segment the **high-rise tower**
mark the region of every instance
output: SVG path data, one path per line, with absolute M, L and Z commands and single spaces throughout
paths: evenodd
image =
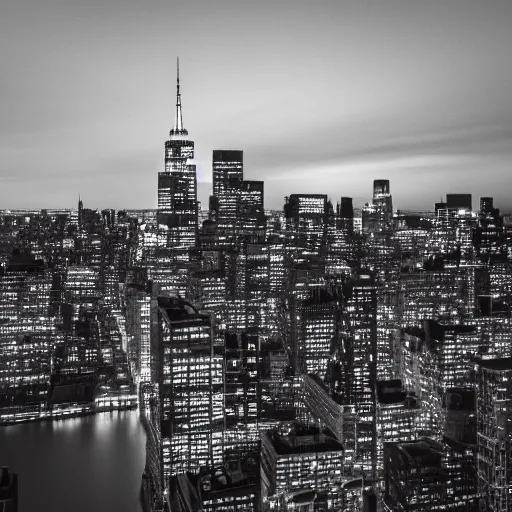
M 170 137 L 165 144 L 165 169 L 159 172 L 158 179 L 158 223 L 167 226 L 169 230 L 168 243 L 170 248 L 187 248 L 195 245 L 198 225 L 198 211 L 196 166 L 190 163 L 194 156 L 194 142 L 188 139 L 188 132 L 183 126 L 181 98 L 179 76 L 179 61 L 178 59 L 177 76 L 177 85 L 175 119 L 174 126 L 170 131 Z

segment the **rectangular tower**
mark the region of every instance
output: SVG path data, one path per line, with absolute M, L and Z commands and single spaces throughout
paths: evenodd
M 235 235 L 237 219 L 238 219 L 238 207 L 240 186 L 243 179 L 243 151 L 237 150 L 214 150 L 212 161 L 213 187 L 213 194 L 215 198 L 215 210 L 218 227 L 231 240 Z
M 190 304 L 179 298 L 159 297 L 158 302 L 158 313 L 159 333 L 157 346 L 153 346 L 153 357 L 156 363 L 154 369 L 154 379 L 159 385 L 160 423 L 164 477 L 189 471 L 197 474 L 201 467 L 213 465 L 213 439 L 216 433 L 221 433 L 224 427 L 223 363 L 222 357 L 214 354 L 212 327 L 212 320 L 210 316 L 201 314 Z

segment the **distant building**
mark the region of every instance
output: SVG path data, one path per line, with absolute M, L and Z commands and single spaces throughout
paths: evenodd
M 469 509 L 475 506 L 480 496 L 477 483 L 476 446 L 477 439 L 476 397 L 475 389 L 467 388 L 449 388 L 445 396 L 445 419 L 443 440 L 444 452 L 444 458 L 443 462 L 446 469 L 447 504 L 460 507 L 465 506 Z
M 258 418 L 258 405 L 257 394 L 259 367 L 259 338 L 257 334 L 249 332 L 238 333 L 234 332 L 225 332 L 225 405 L 226 427 L 257 426 Z
M 287 200 L 284 209 L 286 219 L 288 235 L 291 239 L 290 242 L 297 247 L 310 253 L 319 255 L 324 253 L 326 249 L 328 218 L 328 201 L 326 195 L 316 194 L 291 194 Z
M 333 341 L 336 336 L 340 320 L 338 313 L 340 306 L 336 298 L 323 289 L 312 290 L 309 298 L 299 304 L 300 325 L 298 330 L 299 340 L 299 350 L 301 354 L 304 374 L 315 373 L 324 379 L 328 369 L 329 361 L 331 357 Z
M 237 246 L 241 237 L 245 237 L 252 241 L 264 238 L 266 219 L 264 208 L 264 183 L 261 181 L 243 180 L 243 152 L 238 150 L 214 150 L 212 163 L 213 169 L 213 195 L 210 199 L 211 213 L 218 226 L 219 231 L 225 238 L 225 243 L 229 246 Z
M 169 133 L 170 138 L 165 144 L 165 169 L 158 174 L 158 224 L 166 226 L 168 230 L 168 239 L 167 243 L 169 247 L 186 249 L 196 245 L 198 221 L 197 181 L 196 166 L 190 163 L 194 156 L 194 142 L 188 140 L 188 131 L 183 127 L 181 99 L 178 67 L 177 84 L 176 107 L 174 126 Z
M 393 226 L 393 212 L 392 197 L 390 193 L 390 189 L 389 180 L 382 180 L 380 179 L 373 182 L 373 199 L 371 203 L 367 203 L 362 209 L 362 225 L 363 233 L 371 236 L 383 232 L 390 232 Z
M 446 205 L 448 209 L 465 209 L 471 212 L 472 208 L 472 194 L 451 193 L 446 195 Z
M 218 227 L 228 238 L 231 243 L 235 243 L 236 231 L 239 221 L 239 209 L 241 184 L 243 180 L 243 152 L 238 150 L 214 150 L 212 162 L 213 186 L 213 192 L 214 206 L 213 211 Z

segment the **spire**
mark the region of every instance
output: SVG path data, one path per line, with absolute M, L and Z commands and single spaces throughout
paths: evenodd
M 183 127 L 181 98 L 179 76 L 179 57 L 177 57 L 177 83 L 176 102 L 175 119 L 174 126 L 169 135 L 186 135 L 189 133 Z

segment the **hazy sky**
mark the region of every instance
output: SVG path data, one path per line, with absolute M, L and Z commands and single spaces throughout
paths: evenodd
M 79 192 L 86 207 L 156 207 L 157 173 L 163 166 L 163 146 L 174 120 L 176 55 L 180 57 L 184 125 L 195 142 L 199 182 L 211 181 L 212 149 L 244 149 L 245 177 L 265 180 L 266 207 L 281 208 L 285 195 L 304 192 L 327 193 L 334 201 L 342 196 L 353 196 L 357 205 L 370 199 L 373 178 L 390 178 L 395 207 L 426 210 L 448 192 L 472 192 L 475 198 L 491 194 L 502 209 L 512 209 L 512 0 L 412 0 L 256 1 L 126 0 L 3 0 L 0 15 L 0 208 L 75 207 Z M 200 185 L 200 197 L 205 207 L 210 185 Z

